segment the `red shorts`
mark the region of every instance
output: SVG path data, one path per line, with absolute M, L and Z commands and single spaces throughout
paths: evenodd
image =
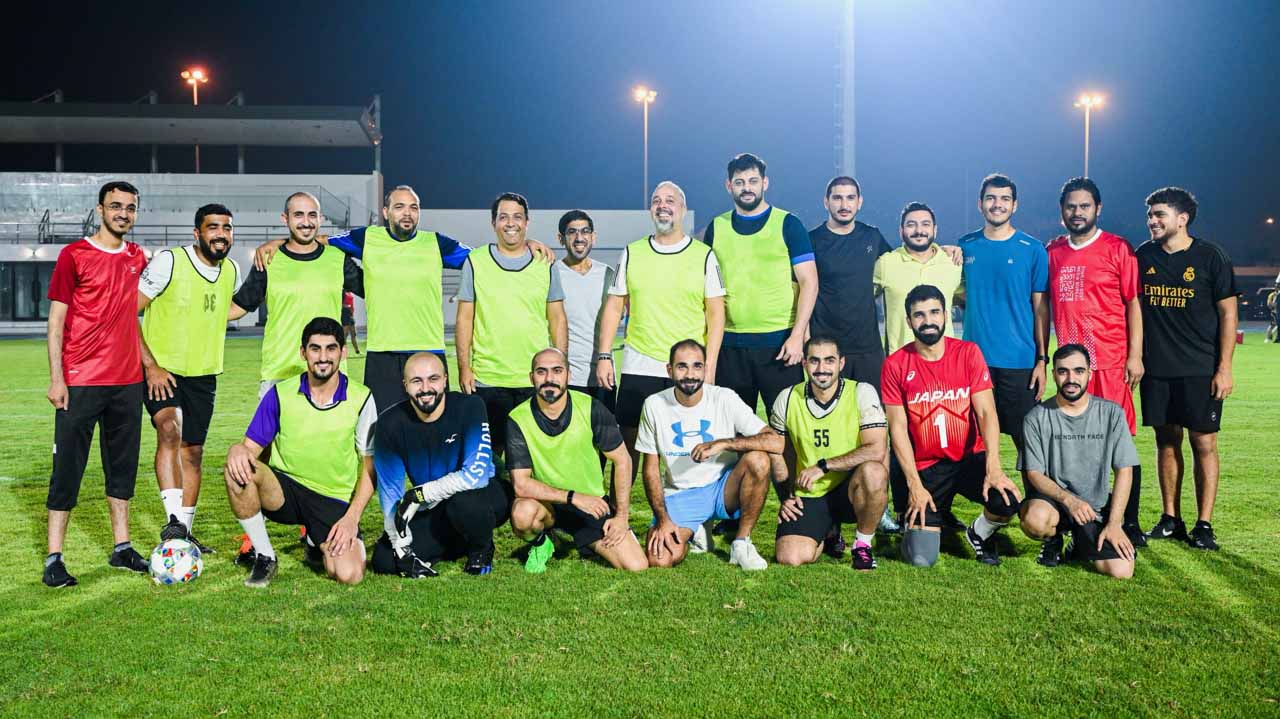
M 1087 390 L 1090 394 L 1115 402 L 1123 408 L 1132 435 L 1136 435 L 1136 415 L 1131 391 L 1125 381 L 1125 367 L 1102 370 L 1093 370 Z

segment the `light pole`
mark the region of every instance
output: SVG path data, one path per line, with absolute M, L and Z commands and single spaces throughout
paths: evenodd
M 180 77 L 184 80 L 191 86 L 193 94 L 193 106 L 198 106 L 198 89 L 199 85 L 208 82 L 208 76 L 201 68 L 191 68 L 181 72 Z M 197 141 L 195 145 L 195 170 L 196 174 L 200 174 L 200 158 L 199 145 Z
M 1101 107 L 1104 99 L 1102 95 L 1085 93 L 1075 103 L 1075 108 L 1083 107 L 1085 112 L 1084 137 L 1084 177 L 1089 177 L 1089 154 L 1091 110 L 1096 107 Z
M 633 99 L 643 105 L 643 185 L 643 207 L 649 207 L 648 158 L 648 120 L 649 106 L 654 102 L 657 92 L 642 85 L 636 87 L 633 91 Z

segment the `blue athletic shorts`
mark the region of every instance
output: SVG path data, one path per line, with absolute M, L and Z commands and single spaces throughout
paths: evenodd
M 722 474 L 718 480 L 705 486 L 666 492 L 664 496 L 667 513 L 675 525 L 696 532 L 699 526 L 711 519 L 739 519 L 740 509 L 730 514 L 726 509 L 724 501 L 725 489 L 729 476 L 733 469 L 731 464 Z

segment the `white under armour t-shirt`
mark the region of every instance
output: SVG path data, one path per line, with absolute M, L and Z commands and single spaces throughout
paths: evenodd
M 767 426 L 731 389 L 705 384 L 700 402 L 692 407 L 686 407 L 675 401 L 676 388 L 668 388 L 647 398 L 644 403 L 636 441 L 636 450 L 643 454 L 656 454 L 662 459 L 664 484 L 667 491 L 702 487 L 717 481 L 723 472 L 738 460 L 737 452 L 726 451 L 711 459 L 695 463 L 689 456 L 692 449 L 700 443 L 757 434 Z

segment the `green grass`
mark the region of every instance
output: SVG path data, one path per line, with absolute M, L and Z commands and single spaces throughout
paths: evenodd
M 744 574 L 720 556 L 694 556 L 677 570 L 628 576 L 570 556 L 553 560 L 546 575 L 526 576 L 512 555 L 520 546 L 505 527 L 497 532 L 499 555 L 493 575 L 476 579 L 449 565 L 438 579 L 418 582 L 371 576 L 359 587 L 341 588 L 303 567 L 294 528 L 272 527 L 282 555 L 280 574 L 267 591 L 247 590 L 230 559 L 238 532 L 219 480 L 226 447 L 240 436 L 255 404 L 258 340 L 231 338 L 209 443 L 197 534 L 218 548 L 193 586 L 163 587 L 105 566 L 111 541 L 96 451 L 71 525 L 65 554 L 81 586 L 53 592 L 40 585 L 53 413 L 45 399 L 44 341 L 0 342 L 5 377 L 0 398 L 0 712 L 3 716 L 386 716 L 398 711 L 427 716 L 579 717 L 648 716 L 1280 716 L 1280 493 L 1275 476 L 1280 380 L 1275 370 L 1279 349 L 1252 337 L 1237 355 L 1237 393 L 1227 404 L 1221 443 L 1223 478 L 1215 524 L 1223 551 L 1205 554 L 1166 542 L 1141 552 L 1132 582 L 1108 580 L 1074 565 L 1049 570 L 1034 563 L 1036 546 L 1012 526 L 1006 531 L 1015 552 L 997 569 L 980 566 L 955 545 L 933 570 L 917 570 L 882 555 L 879 570 L 864 575 L 826 558 L 816 566 Z M 156 540 L 162 517 L 151 464 L 155 436 L 146 427 L 131 529 L 141 550 Z M 1142 524 L 1154 523 L 1158 510 L 1151 433 L 1145 429 L 1138 438 L 1147 476 Z M 777 504 L 771 499 L 755 542 L 771 558 Z M 632 521 L 638 532 L 648 523 L 647 505 L 638 493 Z M 372 506 L 363 523 L 366 537 L 375 538 L 381 524 Z M 960 500 L 956 509 L 967 520 L 975 508 Z M 363 361 L 357 357 L 350 370 L 362 377 Z M 1194 507 L 1189 485 L 1182 504 Z

